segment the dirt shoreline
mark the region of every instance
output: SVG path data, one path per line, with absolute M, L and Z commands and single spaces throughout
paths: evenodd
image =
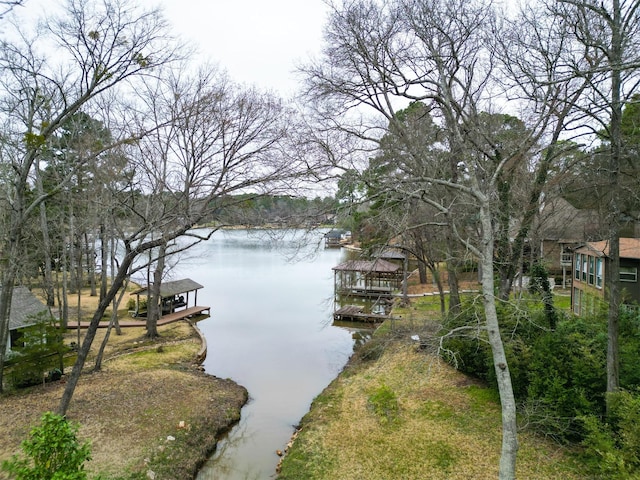
M 101 371 L 82 375 L 68 412 L 69 420 L 80 423 L 80 438 L 92 442 L 92 460 L 85 465 L 91 476 L 101 474 L 103 479 L 133 478 L 182 479 L 194 478 L 199 469 L 215 450 L 220 437 L 239 421 L 241 408 L 249 400 L 246 389 L 232 381 L 205 374 L 200 365 L 203 347 L 202 339 L 195 326 L 183 320 L 160 328 L 160 339 L 151 341 L 144 338 L 145 327 L 126 328 L 121 336 L 111 335 Z M 0 403 L 0 431 L 5 432 L 0 438 L 0 461 L 20 451 L 20 444 L 45 411 L 55 411 L 64 388 L 64 380 L 2 395 Z M 100 344 L 104 332 L 101 328 L 94 344 L 95 351 Z M 88 369 L 94 364 L 89 357 Z

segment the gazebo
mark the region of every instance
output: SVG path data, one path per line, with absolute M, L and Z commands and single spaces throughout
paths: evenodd
M 160 294 L 161 314 L 173 313 L 180 308 L 189 308 L 191 301 L 191 297 L 193 297 L 193 306 L 197 305 L 197 291 L 204 287 L 198 283 L 188 278 L 174 281 L 163 282 L 160 287 Z M 147 297 L 147 302 L 149 295 L 149 288 L 144 287 L 130 293 L 136 297 L 135 310 L 129 310 L 131 317 L 146 316 L 146 308 L 140 308 L 140 296 Z
M 334 273 L 334 287 L 337 294 L 349 296 L 374 297 L 387 296 L 391 296 L 394 290 L 398 290 L 400 288 L 403 276 L 401 267 L 391 262 L 381 259 L 373 260 L 350 260 L 333 267 Z

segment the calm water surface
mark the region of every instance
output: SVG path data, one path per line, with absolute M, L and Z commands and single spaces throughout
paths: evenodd
M 204 367 L 208 373 L 224 378 L 230 378 L 247 388 L 251 399 L 242 411 L 242 420 L 219 446 L 218 450 L 198 475 L 198 480 L 270 479 L 274 477 L 278 458 L 275 451 L 284 449 L 293 432 L 293 428 L 308 410 L 311 402 L 342 369 L 354 349 L 353 330 L 331 325 L 333 306 L 333 267 L 342 261 L 342 250 L 324 249 L 320 232 L 304 239 L 302 252 L 309 255 L 300 256 L 299 242 L 290 234 L 274 241 L 261 232 L 234 230 L 216 232 L 210 240 L 191 249 L 171 274 L 174 279 L 188 277 L 205 286 L 198 293 L 198 304 L 211 306 L 211 317 L 198 323 L 208 342 L 208 352 Z M 297 260 L 289 260 L 297 252 Z

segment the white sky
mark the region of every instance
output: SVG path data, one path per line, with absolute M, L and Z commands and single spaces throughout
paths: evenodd
M 322 0 L 131 0 L 143 6 L 161 6 L 167 19 L 173 28 L 173 33 L 195 46 L 205 60 L 218 64 L 235 82 L 252 85 L 274 91 L 284 97 L 292 95 L 299 87 L 294 72 L 296 65 L 319 53 L 321 48 L 323 27 L 329 10 Z M 51 13 L 55 8 L 64 5 L 64 0 L 25 0 L 24 7 L 17 7 L 16 13 L 35 19 L 43 12 Z
M 299 87 L 294 72 L 296 65 L 319 53 L 322 40 L 322 31 L 328 10 L 322 0 L 157 0 L 164 8 L 167 19 L 173 24 L 176 33 L 197 46 L 201 54 L 227 71 L 232 79 L 240 83 L 251 84 L 274 91 L 287 98 Z

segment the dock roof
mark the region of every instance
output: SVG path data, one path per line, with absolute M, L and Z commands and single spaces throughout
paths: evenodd
M 352 271 L 370 273 L 396 273 L 400 268 L 398 265 L 382 259 L 377 259 L 375 260 L 350 260 L 342 263 L 332 268 L 335 271 Z
M 190 279 L 179 280 L 166 282 L 162 282 L 160 290 L 160 295 L 163 297 L 167 297 L 177 295 L 188 292 L 197 290 L 203 288 L 203 286 L 196 282 Z M 137 290 L 130 293 L 137 295 L 149 295 L 148 289 L 145 287 Z

